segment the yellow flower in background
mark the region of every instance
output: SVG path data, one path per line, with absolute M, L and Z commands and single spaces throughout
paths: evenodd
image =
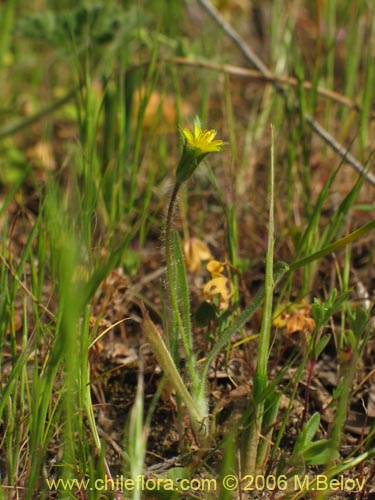
M 201 268 L 201 262 L 209 259 L 212 257 L 209 249 L 206 244 L 197 238 L 191 237 L 193 238 L 189 238 L 183 242 L 183 250 L 186 264 L 187 268 L 190 272 L 199 272 Z
M 221 274 L 224 269 L 224 267 L 219 261 L 215 260 L 211 260 L 207 265 L 207 271 L 210 273 L 212 278 L 218 277 L 222 275 L 223 274 Z
M 212 279 L 206 283 L 203 290 L 203 294 L 206 300 L 210 303 L 217 295 L 219 299 L 219 310 L 225 310 L 228 308 L 230 300 L 233 296 L 234 293 L 233 286 L 229 278 L 220 273 L 224 270 L 224 266 L 219 262 L 215 260 L 211 260 L 207 265 L 207 269 L 210 273 Z
M 301 332 L 305 334 L 311 334 L 315 327 L 315 322 L 311 315 L 311 306 L 304 301 L 294 303 L 288 302 L 285 304 L 281 304 L 276 308 L 273 319 L 273 325 L 278 328 L 285 328 L 286 335 L 289 336 L 297 332 Z
M 203 293 L 206 300 L 209 301 L 217 295 L 219 296 L 219 309 L 222 310 L 228 309 L 229 301 L 233 294 L 232 293 L 230 285 L 230 281 L 225 276 L 221 276 L 215 278 L 211 280 L 204 286 Z
M 214 140 L 216 136 L 217 132 L 216 130 L 202 130 L 199 124 L 196 122 L 194 126 L 194 135 L 189 129 L 183 129 L 182 132 L 184 136 L 189 147 L 195 151 L 197 158 L 203 154 L 205 155 L 212 152 L 219 152 L 222 150 L 223 142 L 222 140 Z
M 200 163 L 208 154 L 221 151 L 223 146 L 223 141 L 221 140 L 215 139 L 217 133 L 214 129 L 208 130 L 202 130 L 198 117 L 196 118 L 193 132 L 185 128 L 181 131 L 184 138 L 184 146 L 181 158 L 176 170 L 176 180 L 178 184 L 181 184 L 190 178 Z

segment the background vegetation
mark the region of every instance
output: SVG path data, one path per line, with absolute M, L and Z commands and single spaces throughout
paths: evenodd
M 342 487 L 333 498 L 371 499 L 374 494 L 374 349 L 372 307 L 374 288 L 374 188 L 372 139 L 374 130 L 374 9 L 373 2 L 337 0 L 252 2 L 243 0 L 197 1 L 168 0 L 103 1 L 7 0 L 0 5 L 0 350 L 0 498 L 239 498 L 248 497 L 244 481 L 231 491 L 222 484 L 228 474 L 277 478 L 249 493 L 253 498 L 312 498 L 316 476 L 360 480 L 361 488 Z M 204 129 L 214 129 L 226 145 L 221 153 L 210 155 L 180 191 L 174 218 L 172 288 L 177 294 L 176 308 L 172 307 L 166 282 L 164 236 L 167 207 L 183 145 L 181 127 L 192 129 L 197 115 Z M 204 402 L 209 431 L 202 436 L 173 380 L 163 376 L 160 359 L 144 334 L 162 332 L 165 345 L 188 393 Z M 97 480 L 145 476 L 172 481 L 174 491 L 122 490 L 117 483 L 92 488 Z M 215 490 L 181 490 L 179 479 L 216 479 Z M 290 265 L 281 278 L 277 261 Z M 323 487 L 317 498 L 326 498 L 333 492 Z M 179 314 L 183 320 L 182 338 L 177 325 Z M 206 261 L 218 261 L 206 270 Z

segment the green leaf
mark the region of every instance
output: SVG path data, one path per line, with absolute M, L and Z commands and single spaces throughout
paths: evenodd
M 332 460 L 332 457 L 337 458 L 338 453 L 332 450 L 330 441 L 326 439 L 318 440 L 313 443 L 313 439 L 319 429 L 320 421 L 320 415 L 317 411 L 311 417 L 305 425 L 295 444 L 291 458 L 291 462 L 296 465 L 322 465 L 327 463 L 327 461 Z
M 310 445 L 319 427 L 320 421 L 320 416 L 318 412 L 315 412 L 311 417 L 305 424 L 300 435 L 298 437 L 294 446 L 292 454 L 292 458 L 296 457 L 304 453 L 305 449 Z
M 303 432 L 304 438 L 304 443 L 308 443 L 311 442 L 319 428 L 320 422 L 320 414 L 316 411 L 311 417 L 307 423 L 305 424 Z
M 317 344 L 314 348 L 314 351 L 315 359 L 318 359 L 321 353 L 330 341 L 330 336 L 328 335 L 326 335 L 321 338 L 320 339 Z
M 362 307 L 358 307 L 350 312 L 349 317 L 349 324 L 350 328 L 353 332 L 357 340 L 361 338 L 368 324 L 369 320 L 369 315 L 367 311 Z
M 335 450 L 332 450 L 330 446 L 330 441 L 326 439 L 322 439 L 313 443 L 302 452 L 303 463 L 307 465 L 325 465 L 328 461 L 336 459 L 339 457 L 339 453 Z
M 191 475 L 191 473 L 188 468 L 184 467 L 172 467 L 172 468 L 168 470 L 167 475 L 168 478 L 174 480 L 172 481 L 177 482 L 182 479 L 188 479 Z
M 192 334 L 189 292 L 183 254 L 179 235 L 177 231 L 173 229 L 172 234 L 172 255 L 173 277 L 173 283 L 177 291 L 179 311 L 178 312 L 181 316 L 183 327 L 183 332 L 184 336 L 183 341 L 187 356 L 193 356 Z

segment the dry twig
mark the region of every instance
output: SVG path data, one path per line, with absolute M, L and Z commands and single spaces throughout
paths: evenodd
M 270 79 L 278 93 L 285 98 L 286 94 L 282 86 L 273 77 L 272 73 L 269 69 L 237 32 L 233 28 L 221 15 L 217 9 L 213 6 L 209 0 L 198 0 L 198 2 L 231 40 L 236 44 L 248 62 L 249 62 L 263 74 L 266 78 Z M 335 140 L 328 131 L 323 128 L 311 115 L 304 113 L 305 120 L 315 133 L 325 141 L 328 146 L 341 156 L 344 161 L 345 161 L 365 178 L 371 185 L 375 186 L 375 177 L 342 145 Z M 296 109 L 299 109 L 298 104 Z

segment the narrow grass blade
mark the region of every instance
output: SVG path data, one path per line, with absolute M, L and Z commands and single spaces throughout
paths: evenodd
M 352 242 L 357 240 L 375 228 L 375 220 L 373 220 L 360 227 L 348 235 L 325 247 L 321 250 L 312 254 L 295 262 L 290 265 L 290 270 L 291 272 L 297 269 L 305 266 L 305 265 L 320 259 L 343 248 Z
M 232 335 L 242 328 L 249 319 L 253 316 L 263 303 L 265 295 L 265 287 L 262 287 L 258 292 L 251 303 L 246 307 L 237 319 L 224 333 L 217 341 L 212 348 L 206 359 L 202 373 L 202 379 L 206 378 L 208 370 L 215 357 L 220 353 L 223 348 L 231 339 Z M 279 262 L 275 264 L 275 270 L 273 278 L 274 287 L 279 283 L 289 270 L 289 266 L 284 262 Z
M 262 394 L 266 391 L 268 377 L 267 373 L 270 343 L 270 337 L 272 322 L 273 293 L 275 284 L 273 274 L 274 260 L 273 262 L 274 246 L 274 161 L 273 138 L 273 128 L 272 130 L 271 158 L 269 176 L 269 210 L 268 233 L 268 241 L 266 262 L 265 291 L 263 315 L 259 340 L 257 366 L 254 379 L 253 392 L 253 397 L 256 407 L 255 417 L 250 430 L 250 434 L 244 458 L 244 470 L 245 474 L 253 474 L 263 465 L 259 463 L 259 438 L 262 428 L 265 404 Z M 261 456 L 262 462 L 265 462 L 265 457 Z

